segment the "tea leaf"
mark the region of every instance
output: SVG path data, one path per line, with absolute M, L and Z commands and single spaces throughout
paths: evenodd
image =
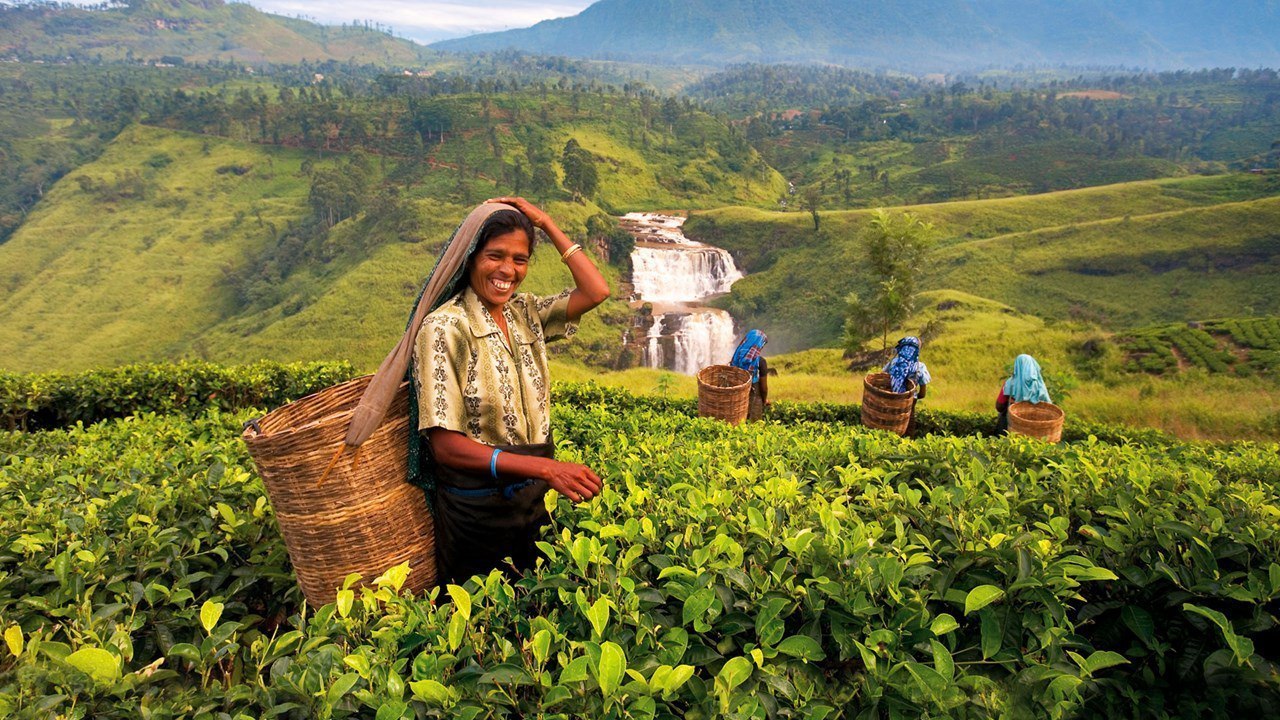
M 1003 597 L 1005 593 L 1002 589 L 992 585 L 981 585 L 970 590 L 965 599 L 965 614 L 968 615 L 981 609 Z
M 461 615 L 464 621 L 468 621 L 471 615 L 472 603 L 470 594 L 465 588 L 450 583 L 447 587 L 447 591 L 455 606 L 457 614 Z
M 89 675 L 97 681 L 104 683 L 112 682 L 121 677 L 120 660 L 108 651 L 98 648 L 86 647 L 72 653 L 66 657 L 65 662 L 75 668 Z
M 200 612 L 200 623 L 207 633 L 212 633 L 213 629 L 216 627 L 225 607 L 223 603 L 209 600 L 202 605 Z
M 11 653 L 15 657 L 20 657 L 24 649 L 24 636 L 20 627 L 15 624 L 6 629 L 4 636 L 7 645 Z
M 604 697 L 611 697 L 618 688 L 627 666 L 626 657 L 621 647 L 612 642 L 606 642 L 601 645 L 600 657 L 596 672 L 601 691 Z

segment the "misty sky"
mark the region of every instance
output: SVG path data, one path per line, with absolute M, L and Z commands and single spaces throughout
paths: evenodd
M 428 42 L 475 33 L 526 27 L 546 19 L 576 15 L 595 0 L 474 0 L 470 3 L 459 0 L 362 0 L 355 2 L 336 0 L 248 0 L 251 5 L 264 11 L 291 16 L 301 15 L 322 23 L 337 24 L 354 20 L 372 20 L 394 27 L 397 33 L 422 42 Z
M 576 15 L 596 0 L 420 0 L 256 0 L 228 0 L 235 2 L 245 2 L 263 11 L 292 17 L 299 16 L 324 24 L 338 24 L 369 20 L 393 27 L 397 34 L 425 43 L 477 33 L 527 27 L 546 19 Z M 98 4 L 103 0 L 70 0 L 79 5 Z M 0 4 L 7 4 L 9 0 L 0 0 Z

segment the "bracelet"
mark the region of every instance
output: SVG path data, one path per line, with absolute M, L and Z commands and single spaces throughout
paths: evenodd
M 562 262 L 567 262 L 568 258 L 574 254 L 582 250 L 581 245 L 574 243 L 567 248 L 562 254 Z
M 490 461 L 490 474 L 493 479 L 498 479 L 497 466 L 497 459 L 502 450 L 498 448 L 494 448 Z

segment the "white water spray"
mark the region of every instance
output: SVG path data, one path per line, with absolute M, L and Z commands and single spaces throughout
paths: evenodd
M 631 256 L 633 285 L 639 300 L 664 306 L 656 309 L 643 344 L 643 364 L 647 367 L 664 368 L 685 374 L 694 374 L 706 365 L 727 363 L 732 354 L 736 337 L 733 318 L 726 311 L 697 305 L 699 301 L 728 292 L 734 282 L 743 277 L 726 250 L 688 240 L 680 230 L 685 218 L 644 213 L 632 213 L 623 217 L 624 226 L 636 236 L 637 244 Z

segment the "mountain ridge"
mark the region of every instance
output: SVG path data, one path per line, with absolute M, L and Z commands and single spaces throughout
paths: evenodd
M 893 4 L 863 0 L 743 0 L 715 3 L 705 0 L 600 0 L 573 17 L 543 21 L 529 28 L 477 35 L 433 43 L 432 48 L 450 51 L 484 51 L 510 48 L 563 55 L 669 63 L 818 62 L 927 71 L 944 71 L 996 65 L 1050 65 L 1135 66 L 1155 68 L 1280 65 L 1280 7 L 1266 0 L 1229 3 L 1218 0 L 1137 0 L 1119 8 L 1098 0 L 1082 0 L 1067 6 L 1042 0 L 905 0 Z

